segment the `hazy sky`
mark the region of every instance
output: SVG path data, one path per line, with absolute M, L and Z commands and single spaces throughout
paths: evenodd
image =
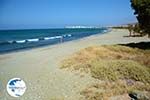
M 43 28 L 58 27 L 62 27 L 70 25 L 90 25 L 95 26 L 99 25 L 103 26 L 110 25 L 116 25 L 130 23 L 135 22 L 136 20 L 135 16 L 133 15 L 133 11 L 130 6 L 130 0 L 0 0 L 0 29 L 4 29 L 31 28 Z

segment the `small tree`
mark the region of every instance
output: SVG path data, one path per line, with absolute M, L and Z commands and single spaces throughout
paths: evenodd
M 130 23 L 128 26 L 129 34 L 129 36 L 132 36 L 133 28 L 133 27 Z
M 145 34 L 142 33 L 142 29 L 141 31 L 140 27 L 138 23 L 136 23 L 133 30 L 135 33 L 139 33 L 141 36 Z
M 131 0 L 131 5 L 132 7 L 135 11 L 135 13 L 133 14 L 137 15 L 137 19 L 139 23 L 139 26 L 142 31 L 143 32 L 149 35 L 150 38 L 150 0 Z

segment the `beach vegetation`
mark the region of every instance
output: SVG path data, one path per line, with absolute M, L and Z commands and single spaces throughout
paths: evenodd
M 147 34 L 142 33 L 141 28 L 140 29 L 139 23 L 134 23 L 136 24 L 128 24 L 128 28 L 127 28 L 129 31 L 129 36 L 134 36 L 132 37 L 139 36 L 143 36 Z
M 145 96 L 141 96 L 140 99 L 135 99 L 138 100 L 149 100 L 150 96 L 148 91 L 150 91 L 150 87 L 147 83 L 146 85 L 141 83 L 141 82 L 128 83 L 127 81 L 119 80 L 112 82 L 107 81 L 103 81 L 99 83 L 95 83 L 86 87 L 84 90 L 82 90 L 80 94 L 85 96 L 85 100 L 111 100 L 108 98 L 117 96 L 121 96 L 125 95 L 127 99 L 116 99 L 119 100 L 128 100 L 130 98 L 129 94 L 136 93 L 140 92 L 140 93 L 144 95 Z
M 150 51 L 149 49 L 145 50 L 137 48 L 127 47 L 129 46 L 117 45 L 102 45 L 104 46 L 99 46 L 89 47 L 81 50 L 70 57 L 65 59 L 62 63 L 62 67 L 60 68 L 67 68 L 71 70 L 78 70 L 82 72 L 90 74 L 93 78 L 97 79 L 102 81 L 102 82 L 94 84 L 90 85 L 92 86 L 88 86 L 80 93 L 86 97 L 86 100 L 100 100 L 109 97 L 116 95 L 120 95 L 134 91 L 145 91 L 149 93 L 150 91 Z

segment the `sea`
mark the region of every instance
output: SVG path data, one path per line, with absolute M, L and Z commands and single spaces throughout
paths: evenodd
M 78 29 L 61 28 L 57 29 L 28 29 L 10 30 L 0 30 L 0 53 L 5 53 L 9 52 L 22 50 L 34 48 L 48 45 L 52 45 L 65 42 L 74 40 L 79 39 L 90 36 L 96 34 L 103 34 L 107 32 L 109 30 L 106 28 L 80 28 Z

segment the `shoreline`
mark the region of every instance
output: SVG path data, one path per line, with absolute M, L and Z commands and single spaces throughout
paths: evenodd
M 53 43 L 52 44 L 43 44 L 43 45 L 31 46 L 31 47 L 29 46 L 29 47 L 16 48 L 16 49 L 12 49 L 12 50 L 0 51 L 0 55 L 2 55 L 2 54 L 9 54 L 10 53 L 22 52 L 22 51 L 26 51 L 26 50 L 39 49 L 39 48 L 45 48 L 45 47 L 54 46 L 55 45 L 63 44 L 63 43 L 70 42 L 70 41 L 80 40 L 80 39 L 83 39 L 91 36 L 100 35 L 110 32 L 111 30 L 110 28 L 106 28 L 105 30 L 103 30 L 103 32 L 100 33 L 96 33 L 92 35 L 86 36 L 85 37 L 81 37 L 80 38 L 79 37 L 75 39 L 72 40 L 66 40 L 66 41 L 63 41 L 61 40 L 61 38 L 59 39 L 59 42 Z M 26 42 L 28 39 L 25 39 Z M 39 37 L 38 39 L 40 39 Z M 40 42 L 39 40 L 38 42 Z M 14 41 L 15 41 L 15 40 Z M 62 42 L 61 41 L 62 41 Z
M 143 42 L 150 42 L 150 39 L 147 37 L 123 37 L 128 35 L 129 34 L 128 30 L 116 29 L 111 29 L 113 30 L 109 32 L 104 34 L 98 34 L 87 37 L 77 40 L 75 40 L 63 43 L 62 44 L 52 45 L 44 47 L 27 50 L 19 52 L 14 52 L 6 54 L 0 54 L 0 83 L 1 81 L 0 88 L 0 99 L 7 99 L 16 100 L 11 97 L 10 97 L 7 92 L 5 87 L 9 79 L 16 77 L 18 77 L 24 80 L 27 86 L 27 90 L 23 96 L 18 99 L 20 100 L 24 100 L 26 99 L 31 100 L 35 99 L 36 100 L 50 100 L 54 98 L 58 99 L 71 100 L 78 100 L 80 96 L 79 91 L 89 84 L 90 84 L 97 80 L 95 80 L 89 76 L 88 75 L 83 77 L 82 78 L 79 74 L 75 75 L 75 73 L 66 71 L 61 69 L 60 68 L 60 61 L 78 51 L 81 49 L 91 46 L 108 45 L 115 44 L 119 44 Z
M 109 28 L 105 31 L 107 32 L 97 33 L 93 35 L 87 36 L 85 37 L 72 40 L 61 42 L 63 43 L 50 44 L 44 45 L 33 47 L 22 48 L 14 50 L 8 51 L 6 51 L 0 52 L 0 55 L 2 55 L 14 53 L 23 52 L 33 50 L 45 48 L 49 47 L 53 46 L 51 47 L 55 46 L 67 43 L 67 42 L 71 42 L 78 41 L 79 39 L 79 41 L 90 37 L 93 36 L 97 36 L 101 35 L 106 34 L 112 31 L 113 30 Z

